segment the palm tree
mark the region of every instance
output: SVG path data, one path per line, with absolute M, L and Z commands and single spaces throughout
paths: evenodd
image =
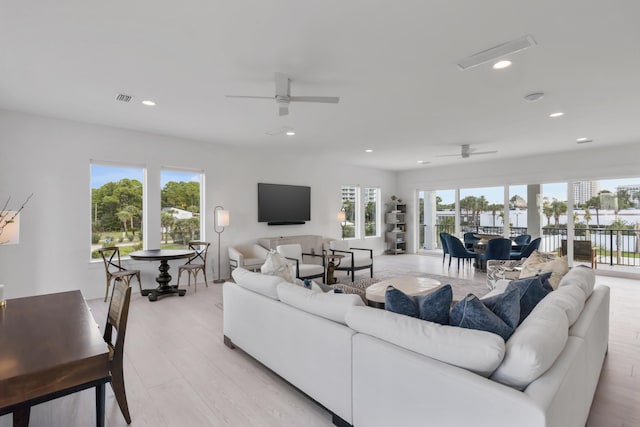
M 546 198 L 545 198 L 542 209 L 543 214 L 547 219 L 547 226 L 551 225 L 550 224 L 550 220 L 553 215 L 554 211 L 552 206 L 548 199 Z
M 122 211 L 117 212 L 116 217 L 117 215 L 118 220 L 122 222 L 125 234 L 127 233 L 127 223 L 130 219 L 131 217 L 131 213 L 125 210 L 120 210 Z
M 590 209 L 587 207 L 585 207 L 584 220 L 586 224 L 586 236 L 587 240 L 590 240 L 590 236 L 589 223 L 591 219 Z
M 552 209 L 553 211 L 553 215 L 555 222 L 555 226 L 558 227 L 559 225 L 559 220 L 561 215 L 567 212 L 567 203 L 563 201 L 558 201 L 558 200 L 554 198 L 551 204 Z

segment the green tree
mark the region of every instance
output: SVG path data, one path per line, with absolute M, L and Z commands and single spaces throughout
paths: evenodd
M 167 244 L 168 242 L 168 237 L 172 230 L 175 220 L 173 216 L 174 211 L 170 210 L 161 213 L 161 227 L 165 230 L 164 237 L 164 243 Z
M 601 208 L 601 200 L 599 196 L 599 195 L 591 198 L 585 202 L 585 206 L 586 204 L 589 209 L 591 207 L 595 209 L 596 217 L 596 223 L 598 228 L 600 227 L 599 218 L 599 211 Z
M 498 204 L 492 203 L 487 206 L 487 210 L 492 212 L 492 226 L 496 227 L 496 217 L 498 214 L 498 212 L 503 211 L 504 206 L 502 204 Z
M 559 226 L 559 220 L 561 215 L 567 213 L 567 202 L 565 201 L 560 201 L 554 198 L 551 204 L 556 227 L 557 226 Z
M 554 213 L 554 211 L 550 201 L 546 198 L 545 197 L 543 204 L 542 211 L 543 215 L 547 218 L 547 226 L 551 225 L 550 224 L 550 220 Z
M 161 208 L 168 208 L 173 207 L 190 211 L 194 213 L 199 213 L 200 199 L 200 183 L 196 182 L 179 182 L 171 181 L 166 183 L 161 192 Z

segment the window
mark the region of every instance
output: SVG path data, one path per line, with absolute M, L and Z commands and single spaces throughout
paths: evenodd
M 198 172 L 173 170 L 162 170 L 160 174 L 161 190 L 161 248 L 186 248 L 191 240 L 199 240 L 202 235 L 201 231 L 202 227 L 200 214 L 201 206 L 201 190 L 202 174 Z
M 92 226 L 91 241 L 91 259 L 100 259 L 99 248 L 109 246 L 118 246 L 122 257 L 131 252 L 142 248 L 142 234 L 144 169 L 139 167 L 119 166 L 91 163 L 91 222 Z
M 460 189 L 460 206 L 461 228 L 463 232 L 477 232 L 499 234 L 503 234 L 503 225 L 497 226 L 498 222 L 496 218 L 503 209 L 504 203 L 504 187 L 490 187 L 486 188 L 476 188 Z
M 341 207 L 345 212 L 345 221 L 342 226 L 342 238 L 356 238 L 358 235 L 357 231 L 359 226 L 357 219 L 359 212 L 357 212 L 358 206 L 359 188 L 354 186 L 342 186 L 342 202 Z
M 380 236 L 379 217 L 379 208 L 380 192 L 379 188 L 364 188 L 364 193 L 365 237 L 376 237 Z

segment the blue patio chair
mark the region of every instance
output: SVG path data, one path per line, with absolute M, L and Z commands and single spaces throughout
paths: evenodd
M 510 254 L 510 260 L 518 260 L 529 257 L 533 251 L 538 250 L 541 242 L 541 238 L 536 238 L 527 245 L 522 251 L 512 250 Z
M 512 242 L 510 239 L 502 238 L 496 238 L 488 241 L 485 252 L 478 257 L 479 263 L 483 270 L 487 260 L 509 260 L 511 253 Z
M 512 248 L 512 250 L 517 251 L 522 251 L 531 241 L 531 237 L 533 237 L 529 234 L 522 234 L 515 237 L 514 240 L 515 245 Z
M 463 237 L 465 248 L 469 250 L 474 248 L 474 244 L 478 243 L 481 239 L 475 236 L 475 232 L 467 232 L 465 233 L 464 233 Z
M 447 233 L 446 239 L 450 257 L 449 262 L 449 268 L 451 264 L 451 258 L 456 257 L 458 260 L 458 270 L 459 268 L 461 259 L 469 261 L 476 258 L 476 254 L 467 250 L 462 242 L 456 237 Z
M 440 232 L 439 235 L 443 252 L 443 263 L 444 265 L 446 255 L 449 254 L 449 253 L 446 236 L 450 234 L 445 232 Z

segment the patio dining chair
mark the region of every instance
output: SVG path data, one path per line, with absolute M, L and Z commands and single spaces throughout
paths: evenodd
M 193 275 L 194 283 L 194 288 L 197 293 L 197 283 L 198 273 L 201 271 L 204 277 L 204 284 L 208 287 L 206 272 L 206 262 L 207 254 L 210 243 L 202 241 L 191 241 L 189 244 L 189 249 L 193 250 L 194 254 L 189 258 L 187 262 L 179 267 L 177 286 L 179 286 L 182 273 L 186 271 L 188 275 L 188 287 L 191 283 L 191 278 Z

